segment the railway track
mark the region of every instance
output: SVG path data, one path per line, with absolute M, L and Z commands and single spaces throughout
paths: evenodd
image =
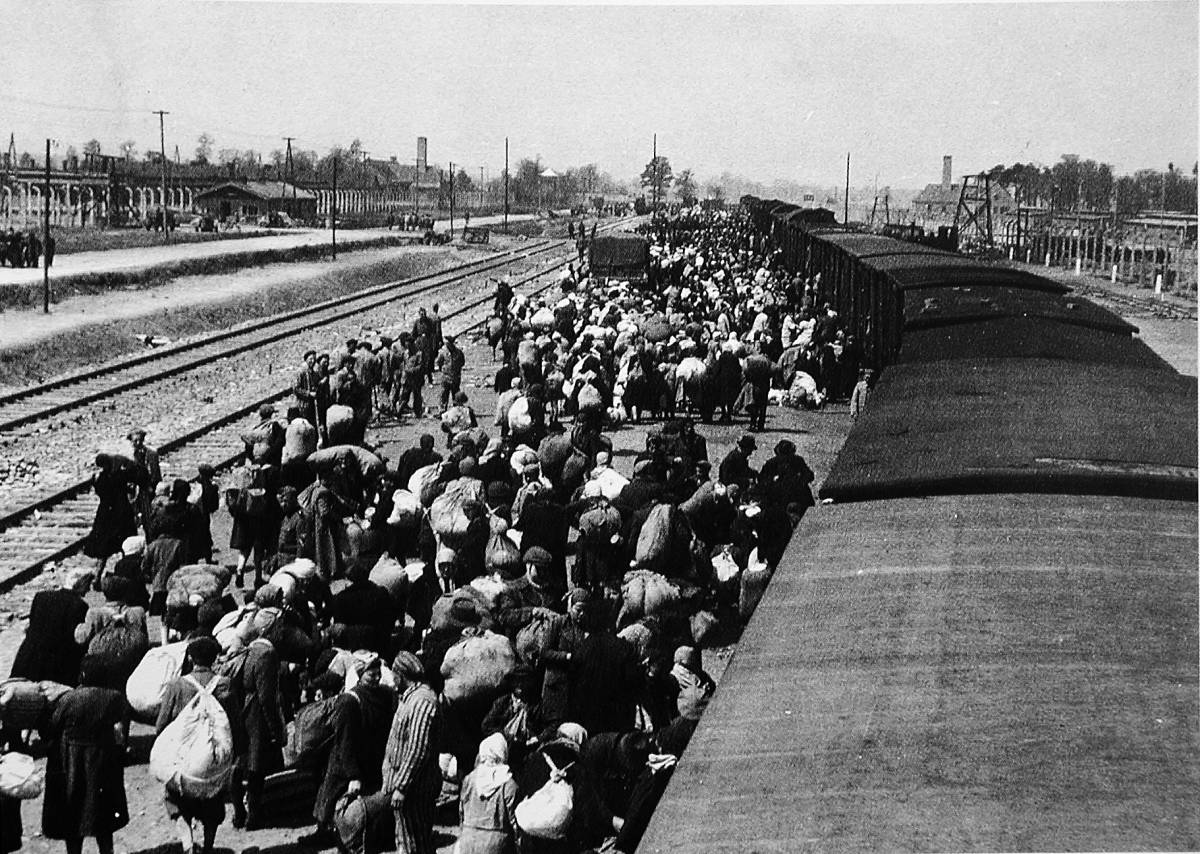
M 561 246 L 560 241 L 546 240 L 531 245 L 417 277 L 384 283 L 345 297 L 339 297 L 172 346 L 69 375 L 0 396 L 0 436 L 134 388 L 191 370 L 217 359 L 245 352 L 398 300 L 412 298 L 517 261 L 537 258 Z
M 84 479 L 39 496 L 0 516 L 0 594 L 38 575 L 47 566 L 80 551 L 94 519 L 97 498 L 90 492 L 90 479 Z M 290 384 L 250 401 L 240 401 L 238 407 L 158 445 L 163 479 L 191 478 L 202 461 L 224 470 L 241 459 L 243 451 L 241 436 L 258 422 L 257 410 L 263 403 L 275 403 L 290 394 Z M 297 335 L 310 328 L 429 291 L 503 265 L 477 262 L 407 282 L 421 281 L 419 289 L 388 293 L 397 283 L 377 286 L 365 301 L 362 295 L 321 305 L 339 317 L 309 316 L 307 324 L 298 327 L 282 320 L 288 329 L 265 322 L 255 328 L 275 340 Z M 123 362 L 107 373 L 84 371 L 79 379 L 63 378 L 37 394 L 43 410 L 54 410 L 42 419 L 88 403 L 44 396 L 74 388 L 91 403 L 129 389 L 140 387 L 189 369 L 166 361 L 153 367 L 141 379 L 122 377 Z M 243 339 L 241 328 L 236 335 L 220 333 L 167 352 L 192 367 L 266 343 L 260 334 L 258 345 Z M 492 301 L 491 293 L 470 301 L 442 317 L 447 330 L 462 335 L 486 323 L 486 318 L 471 320 L 469 314 Z M 513 290 L 539 281 L 567 264 L 573 257 L 569 255 L 516 281 Z M 525 247 L 519 258 L 543 254 L 563 245 L 551 240 L 547 246 Z M 129 360 L 132 369 L 155 362 L 152 353 Z M 204 348 L 223 344 L 225 348 L 219 355 L 200 355 Z M 18 394 L 0 398 L 0 407 L 20 402 Z M 530 295 L 543 292 L 555 282 L 536 283 Z M 90 387 L 91 382 L 107 383 L 108 393 Z M 624 223 L 623 219 L 603 227 L 606 232 Z

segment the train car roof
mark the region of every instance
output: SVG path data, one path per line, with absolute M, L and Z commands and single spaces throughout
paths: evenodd
M 1101 334 L 1090 328 L 1061 323 L 1044 317 L 997 316 L 989 318 L 921 328 L 906 328 L 896 363 L 909 363 L 981 358 L 1033 358 L 1136 367 L 1152 370 L 1173 370 L 1170 365 L 1141 340 L 1126 334 Z
M 1116 314 L 1086 299 L 1052 292 L 997 284 L 967 284 L 944 288 L 923 287 L 906 289 L 904 293 L 904 330 L 1007 317 L 1038 317 L 1064 324 L 1083 326 L 1128 336 L 1138 333 L 1137 328 Z
M 840 502 L 903 496 L 989 491 L 1008 492 L 1076 492 L 1134 494 L 1197 500 L 1197 379 L 1166 370 L 1105 364 L 1065 363 L 1035 358 L 979 358 L 966 368 L 958 360 L 892 365 L 884 371 L 822 486 L 820 496 Z
M 900 290 L 935 287 L 957 287 L 971 284 L 1004 286 L 1063 294 L 1071 291 L 1068 286 L 1028 272 L 995 264 L 984 263 L 967 257 L 948 253 L 934 255 L 918 256 L 912 253 L 863 258 L 863 264 L 888 275 Z
M 888 276 L 899 290 L 935 287 L 955 287 L 967 284 L 989 284 L 1057 293 L 1068 293 L 1070 288 L 1062 284 L 1029 272 L 972 258 L 921 244 L 875 234 L 822 232 L 819 238 L 853 255 L 862 265 Z
M 1197 850 L 1200 841 L 1200 692 L 1197 677 L 1197 507 L 1194 503 L 1103 496 L 979 495 L 817 507 L 805 518 L 750 622 L 637 850 L 642 854 L 748 852 Z
M 921 256 L 935 256 L 953 258 L 962 257 L 935 248 L 882 235 L 860 232 L 822 234 L 820 238 L 859 258 L 912 255 Z

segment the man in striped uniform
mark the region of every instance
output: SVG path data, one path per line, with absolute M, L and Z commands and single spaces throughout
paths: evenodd
M 441 740 L 441 715 L 436 695 L 425 683 L 424 671 L 418 657 L 406 651 L 400 651 L 392 665 L 400 700 L 390 730 L 383 765 L 384 791 L 390 791 L 395 820 L 396 851 L 400 854 L 434 854 L 433 830 L 436 800 L 441 787 L 437 748 Z

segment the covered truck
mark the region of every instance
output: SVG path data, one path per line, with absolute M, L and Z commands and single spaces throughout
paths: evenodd
M 632 282 L 643 282 L 647 281 L 650 257 L 649 244 L 644 237 L 636 235 L 600 236 L 591 241 L 589 256 L 590 273 L 593 277 L 600 278 L 622 279 Z

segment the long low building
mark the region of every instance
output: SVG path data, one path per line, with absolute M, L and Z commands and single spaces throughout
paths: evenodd
M 285 182 L 273 181 L 246 181 L 242 182 L 226 182 L 196 195 L 194 203 L 199 210 L 221 220 L 232 219 L 250 220 L 272 213 L 283 213 L 295 220 L 311 220 L 317 216 L 317 197 L 314 193 Z

